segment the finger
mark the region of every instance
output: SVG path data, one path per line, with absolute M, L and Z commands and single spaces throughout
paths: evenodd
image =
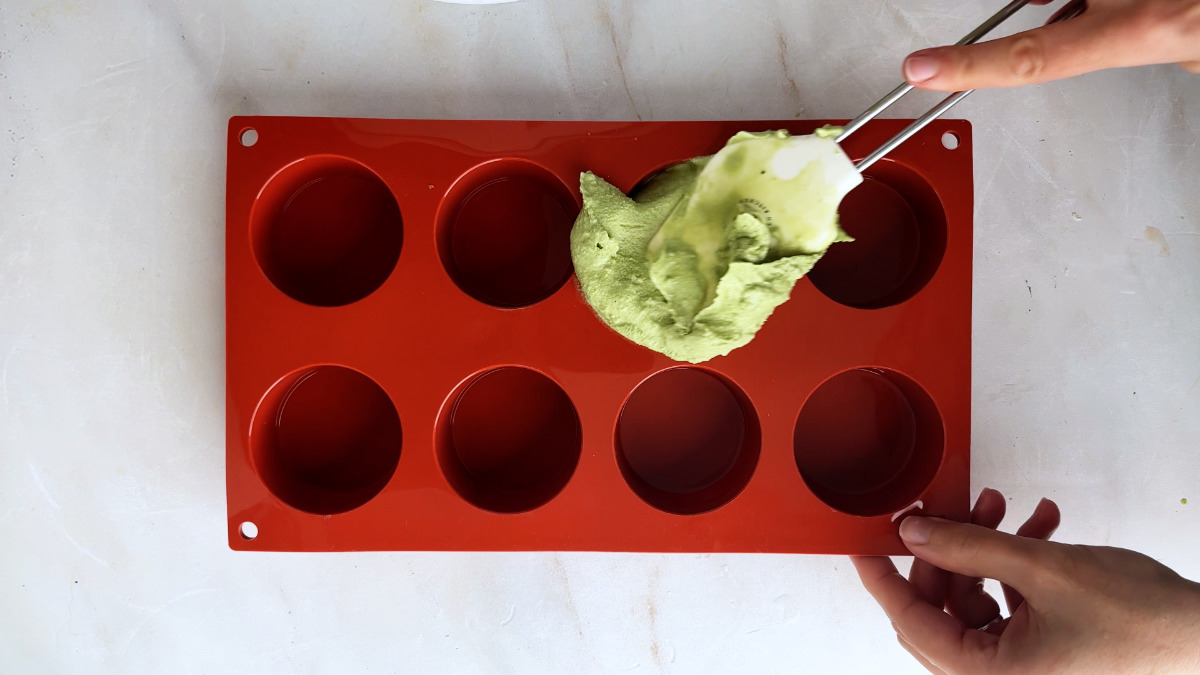
M 996 599 L 986 592 L 980 579 L 955 575 L 947 599 L 946 610 L 966 627 L 980 629 L 1001 616 L 999 604 Z
M 1017 536 L 1045 540 L 1049 539 L 1061 523 L 1061 513 L 1058 507 L 1053 501 L 1043 498 L 1038 504 L 1032 514 L 1017 530 Z M 1025 600 L 1020 593 L 1006 584 L 1002 584 L 1002 588 L 1010 614 Z
M 1044 497 L 1039 502 L 1031 516 L 1017 529 L 1016 536 L 1038 539 L 1048 539 L 1057 529 L 1061 523 L 1061 512 L 1056 503 Z
M 875 598 L 901 635 L 930 661 L 947 666 L 947 670 L 963 670 L 974 672 L 973 666 L 985 649 L 994 648 L 999 638 L 972 630 L 966 630 L 955 620 L 939 608 L 925 602 L 911 584 L 900 575 L 887 557 L 853 557 L 852 560 L 867 591 Z
M 919 596 L 930 605 L 940 608 L 946 604 L 951 574 L 919 559 L 914 559 L 909 575 L 909 581 L 913 586 Z
M 983 628 L 984 632 L 998 636 L 1002 634 L 1011 620 L 1011 617 L 1006 617 L 992 623 Z
M 1138 59 L 1126 49 L 1115 48 L 1109 35 L 1109 24 L 1103 15 L 1086 13 L 1079 17 L 998 39 L 966 46 L 941 47 L 919 51 L 909 56 L 904 63 L 904 74 L 907 81 L 920 88 L 944 91 L 956 91 L 979 88 L 1020 86 L 1073 76 L 1100 69 L 1119 66 Z
M 1031 569 L 1038 560 L 1039 547 L 1048 544 L 970 524 L 956 523 L 939 518 L 911 516 L 904 519 L 899 529 L 905 544 L 914 555 L 938 567 L 970 577 L 993 578 L 1009 584 L 1026 595 L 1030 593 L 1030 583 L 1037 578 Z
M 951 574 L 917 558 L 913 562 L 908 578 L 924 599 L 934 606 L 950 608 L 949 604 L 954 604 L 957 610 L 962 607 L 958 600 L 966 596 L 968 604 L 982 592 L 975 580 Z M 996 528 L 1003 518 L 1006 506 L 1003 495 L 995 490 L 986 487 L 980 494 L 970 516 L 970 522 L 987 527 Z M 982 608 L 982 612 L 992 612 L 979 616 L 978 621 L 985 623 L 998 615 L 998 606 L 993 599 L 985 595 L 993 609 Z M 968 627 L 977 628 L 975 616 L 980 612 L 969 613 L 971 620 L 963 621 Z M 952 615 L 962 620 L 963 616 L 951 611 Z M 971 588 L 976 589 L 974 593 L 969 592 Z
M 965 626 L 971 628 L 981 628 L 1000 616 L 1000 608 L 995 598 L 985 592 L 980 578 L 954 574 L 951 577 L 945 605 L 948 612 Z M 1006 501 L 1002 494 L 993 489 L 983 489 L 971 513 L 971 523 L 979 526 L 993 529 L 997 528 L 1005 515 Z
M 946 675 L 944 671 L 936 666 L 931 662 L 918 650 L 914 647 L 901 635 L 897 633 L 897 639 L 900 645 L 933 675 Z
M 995 529 L 1003 519 L 1006 512 L 1006 501 L 1004 497 L 999 491 L 989 488 L 984 488 L 981 492 L 971 513 L 970 523 Z

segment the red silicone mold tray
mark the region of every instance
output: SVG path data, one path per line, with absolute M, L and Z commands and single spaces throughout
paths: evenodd
M 628 341 L 606 327 L 584 302 L 573 278 L 567 238 L 579 205 L 578 175 L 589 169 L 626 191 L 672 162 L 717 151 L 735 131 L 784 128 L 806 134 L 825 121 L 635 122 L 438 121 L 236 117 L 229 124 L 227 187 L 227 471 L 229 544 L 238 550 L 541 550 L 793 552 L 856 554 L 903 554 L 892 515 L 919 500 L 927 513 L 963 518 L 968 512 L 972 223 L 972 155 L 969 123 L 938 120 L 868 171 L 868 178 L 842 204 L 843 225 L 858 241 L 835 246 L 747 346 L 698 366 L 683 365 Z M 860 158 L 902 128 L 904 121 L 875 121 L 847 141 L 846 152 Z M 943 147 L 944 133 L 958 137 L 957 149 Z

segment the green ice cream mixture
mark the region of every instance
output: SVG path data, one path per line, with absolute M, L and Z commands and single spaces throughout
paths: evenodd
M 650 179 L 632 199 L 589 171 L 580 176 L 584 206 L 572 230 L 571 243 L 575 272 L 585 298 L 604 322 L 628 339 L 680 361 L 700 363 L 748 344 L 777 306 L 787 300 L 796 281 L 812 268 L 832 243 L 851 240 L 838 226 L 836 209 L 843 195 L 861 179 L 831 139 L 839 130 L 828 127 L 809 137 L 791 137 L 784 131 L 736 134 L 719 153 L 674 165 Z

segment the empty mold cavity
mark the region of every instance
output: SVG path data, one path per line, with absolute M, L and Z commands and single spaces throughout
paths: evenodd
M 402 241 L 402 216 L 395 198 L 385 182 L 368 168 L 352 160 L 336 156 L 311 156 L 289 164 L 265 183 L 251 211 L 252 246 L 257 263 L 270 281 L 281 291 L 299 302 L 319 306 L 341 306 L 363 299 L 380 287 L 392 272 L 399 257 Z
M 743 490 L 754 472 L 760 452 L 761 434 L 756 414 L 748 398 L 734 384 L 718 374 L 700 368 L 678 367 L 662 371 L 646 379 L 633 390 L 621 410 L 616 429 L 617 462 L 626 482 L 641 499 L 659 510 L 681 515 L 702 513 L 723 506 Z
M 924 178 L 910 168 L 891 160 L 881 160 L 866 171 L 863 183 L 846 195 L 839 208 L 840 223 L 856 241 L 833 245 L 808 275 L 814 285 L 829 298 L 844 305 L 861 309 L 878 309 L 901 303 L 917 294 L 933 277 L 942 259 L 946 245 L 946 214 L 937 194 Z
M 475 375 L 459 385 L 447 400 L 439 417 L 436 433 L 438 461 L 444 475 L 455 491 L 464 499 L 480 508 L 499 513 L 517 513 L 531 510 L 551 501 L 566 485 L 579 462 L 582 442 L 581 428 L 577 412 L 569 397 L 553 380 L 538 372 L 524 367 L 503 366 Z
M 340 366 L 324 365 L 302 369 L 286 376 L 271 388 L 260 403 L 252 422 L 251 447 L 256 472 L 272 494 L 294 508 L 311 513 L 328 515 L 348 511 L 367 503 L 385 487 L 395 471 L 400 456 L 402 439 L 400 419 L 390 398 L 378 384 L 360 372 Z
M 797 467 L 810 490 L 829 506 L 849 514 L 871 516 L 891 513 L 913 502 L 929 486 L 941 462 L 944 448 L 944 436 L 942 420 L 932 399 L 918 384 L 898 372 L 882 369 L 864 368 L 842 372 L 827 380 L 810 395 L 799 414 L 794 433 L 794 455 Z
M 664 164 L 643 176 L 627 193 L 630 198 L 640 202 L 651 201 L 661 195 L 664 183 L 662 179 L 666 178 L 671 170 L 684 164 L 689 160 L 685 159 Z
M 458 179 L 447 193 L 439 212 L 439 254 L 447 273 L 462 290 L 479 301 L 501 308 L 517 308 L 534 304 L 553 295 L 571 277 L 570 231 L 580 208 L 571 190 L 555 175 L 539 165 L 524 160 L 500 159 L 476 166 Z

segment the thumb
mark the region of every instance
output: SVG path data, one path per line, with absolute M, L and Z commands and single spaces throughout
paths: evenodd
M 1114 44 L 1105 45 L 1106 31 L 1101 18 L 1086 14 L 1073 19 L 1049 25 L 1004 38 L 967 46 L 940 47 L 916 52 L 907 57 L 904 63 L 904 78 L 918 88 L 943 91 L 957 91 L 981 88 L 1021 86 L 1069 77 L 1100 69 L 1122 65 L 1122 56 Z
M 899 533 L 905 544 L 915 556 L 939 568 L 970 577 L 995 579 L 1012 587 L 1027 597 L 1037 594 L 1033 585 L 1040 562 L 1056 544 L 1044 541 L 1005 533 L 981 526 L 950 521 L 939 518 L 910 516 L 901 523 Z

